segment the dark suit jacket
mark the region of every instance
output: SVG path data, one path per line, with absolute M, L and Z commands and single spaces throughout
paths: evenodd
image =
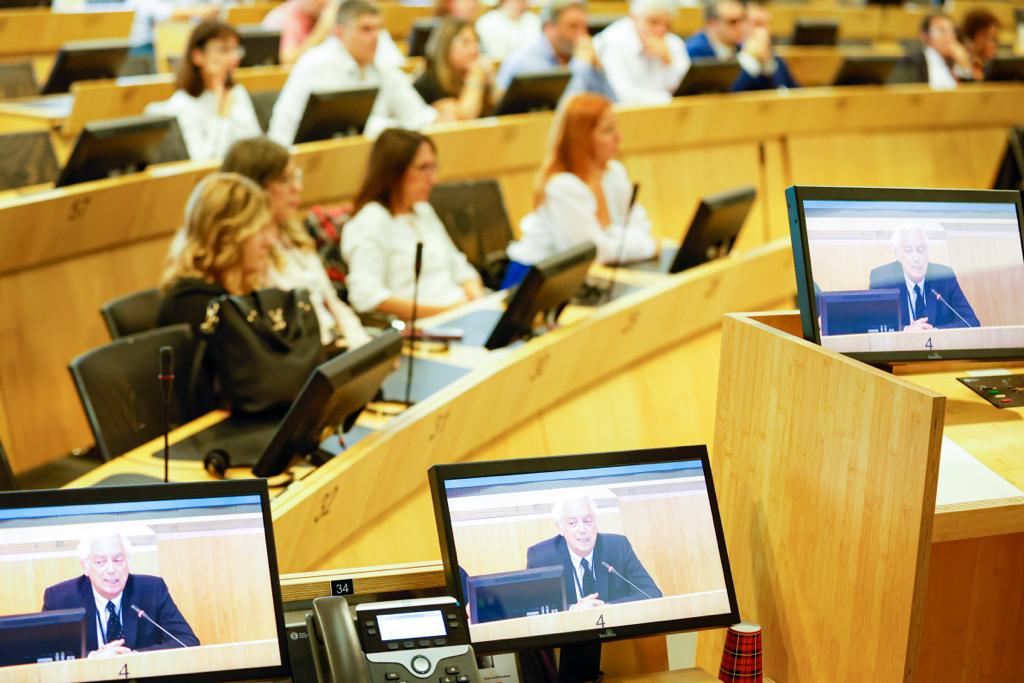
M 600 599 L 607 603 L 624 602 L 646 599 L 644 595 L 634 589 L 620 577 L 611 575 L 601 562 L 606 562 L 652 597 L 662 597 L 662 593 L 637 557 L 626 537 L 622 535 L 599 533 L 593 554 L 593 560 L 597 589 Z M 565 540 L 560 534 L 529 547 L 527 555 L 527 568 L 562 565 L 566 587 L 566 596 L 569 604 L 574 604 L 576 592 L 573 566 Z
M 125 586 L 121 603 L 121 615 L 125 637 L 125 645 L 134 650 L 151 650 L 168 649 L 180 647 L 176 642 L 168 638 L 148 621 L 140 619 L 130 607 L 134 604 L 144 611 L 148 616 L 188 646 L 198 646 L 200 642 L 176 606 L 163 579 L 159 577 L 139 574 L 130 574 Z M 90 652 L 98 648 L 96 605 L 91 583 L 88 577 L 83 575 L 48 587 L 44 593 L 42 612 L 82 607 L 86 609 L 86 651 Z
M 799 86 L 791 74 L 785 62 L 779 57 L 775 55 L 776 70 L 772 76 L 762 75 L 755 78 L 742 70 L 732 87 L 732 91 L 746 91 L 776 89 L 780 87 L 795 88 Z M 716 58 L 717 56 L 706 33 L 702 31 L 693 35 L 685 41 L 686 48 L 691 59 L 704 58 Z
M 960 286 L 952 269 L 944 265 L 929 263 L 923 284 L 928 320 L 931 325 L 938 328 L 977 327 L 980 323 Z M 888 264 L 875 268 L 870 272 L 869 289 L 881 289 L 892 288 L 899 289 L 902 295 L 907 293 L 905 277 L 901 265 L 897 260 Z M 907 296 L 901 296 L 900 316 L 901 320 L 901 328 L 910 323 L 910 309 Z M 949 307 L 938 301 L 932 290 L 938 291 Z M 950 306 L 961 316 L 968 321 L 969 325 L 965 325 L 949 308 Z

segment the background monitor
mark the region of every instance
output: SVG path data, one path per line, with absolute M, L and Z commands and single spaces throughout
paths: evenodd
M 836 86 L 867 85 L 882 85 L 888 82 L 894 70 L 903 58 L 896 56 L 872 55 L 862 55 L 858 56 L 846 56 L 832 84 Z
M 1024 57 L 1018 56 L 996 56 L 986 67 L 984 81 L 1024 81 Z
M 592 263 L 596 257 L 596 246 L 589 241 L 541 261 L 531 266 L 523 280 L 512 295 L 504 312 L 484 345 L 489 350 L 500 348 L 520 339 L 532 337 L 537 316 L 543 314 L 550 325 L 555 323 L 562 310 L 580 288 Z
M 868 362 L 883 364 L 921 360 L 1024 357 L 1024 249 L 1022 245 L 1021 193 L 1013 191 L 985 190 L 947 190 L 794 186 L 786 190 L 803 333 L 807 339 Z M 839 292 L 845 300 L 857 295 L 888 297 L 884 290 L 898 290 L 899 320 L 896 331 L 852 332 L 867 314 L 864 305 L 848 307 L 839 319 L 829 301 L 828 327 L 818 301 Z
M 1024 127 L 1016 127 L 1009 130 L 1007 146 L 993 185 L 993 189 L 1024 190 Z
M 68 92 L 72 83 L 77 81 L 116 78 L 130 50 L 130 42 L 126 40 L 98 40 L 94 41 L 80 41 L 64 44 L 58 52 L 48 78 L 41 91 L 43 95 Z
M 559 565 L 467 577 L 466 595 L 472 623 L 480 623 L 566 611 L 568 607 L 563 567 Z
M 568 68 L 562 68 L 539 72 L 518 74 L 513 78 L 495 110 L 495 116 L 525 113 L 535 111 L 547 111 L 556 109 L 561 98 L 572 76 Z
M 440 20 L 436 18 L 422 18 L 414 21 L 408 37 L 409 57 L 425 57 L 426 46 L 434 29 L 440 24 Z
M 268 30 L 259 25 L 237 26 L 240 38 L 240 46 L 244 48 L 245 54 L 240 63 L 239 67 L 270 66 L 279 64 L 281 32 L 276 30 Z
M 62 621 L 67 610 L 85 611 L 85 656 L 98 648 L 103 637 L 93 590 L 121 601 L 119 616 L 128 653 L 98 659 L 32 663 L 26 678 L 67 682 L 128 680 L 223 681 L 281 679 L 290 675 L 268 491 L 265 479 L 0 493 L 0 575 L 5 576 L 0 598 L 0 623 L 31 612 L 43 613 L 41 640 L 53 640 L 69 626 Z M 168 636 L 145 618 L 167 629 Z
M 374 398 L 386 376 L 391 373 L 402 348 L 401 334 L 389 329 L 361 347 L 327 361 L 316 368 L 310 376 L 299 395 L 289 408 L 266 449 L 253 469 L 255 476 L 268 477 L 284 472 L 295 458 L 316 452 L 326 430 L 341 427 L 341 432 L 351 429 L 364 406 Z
M 902 312 L 903 298 L 899 289 L 892 288 L 861 291 L 822 292 L 817 296 L 822 335 L 860 334 L 898 331 Z
M 362 134 L 378 93 L 378 88 L 365 88 L 310 93 L 294 139 L 295 144 Z
M 144 115 L 103 121 L 86 124 L 76 141 L 66 165 L 55 183 L 59 187 L 143 171 L 149 164 L 160 162 L 165 140 L 176 120 L 173 116 Z
M 796 19 L 792 41 L 792 45 L 803 46 L 835 46 L 838 42 L 839 26 L 837 21 L 824 19 L 805 19 Z
M 477 577 L 549 567 L 560 568 L 568 610 L 550 609 L 550 603 L 541 600 L 531 614 L 487 621 L 469 620 L 470 637 L 478 654 L 723 626 L 738 622 L 738 608 L 705 446 L 657 449 L 432 466 L 429 477 L 448 588 L 461 601 Z M 569 553 L 589 559 L 592 571 L 582 577 Z M 602 604 L 579 596 L 596 593 Z M 522 601 L 535 588 L 527 585 Z
M 685 96 L 729 92 L 740 75 L 741 68 L 736 60 L 721 60 L 713 58 L 701 58 L 692 60 L 691 65 L 676 90 L 675 96 Z
M 54 661 L 78 660 L 86 657 L 86 610 L 82 608 L 60 610 L 0 617 L 0 667 Z
M 30 8 L 35 7 L 50 7 L 53 0 L 0 0 L 0 9 Z
M 676 273 L 725 256 L 730 252 L 756 198 L 756 187 L 746 186 L 707 196 L 702 199 L 689 229 L 684 236 L 669 269 L 669 273 Z

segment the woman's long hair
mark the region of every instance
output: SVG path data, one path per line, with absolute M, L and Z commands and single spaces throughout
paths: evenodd
M 402 129 L 387 129 L 381 133 L 371 150 L 367 173 L 362 185 L 355 199 L 354 212 L 358 213 L 367 203 L 378 202 L 391 213 L 393 210 L 401 180 L 422 144 L 427 143 L 436 153 L 436 147 L 430 138 L 418 132 Z
M 464 77 L 453 69 L 450 60 L 450 53 L 452 42 L 467 27 L 471 29 L 476 36 L 476 30 L 471 22 L 453 17 L 447 17 L 432 32 L 425 48 L 425 53 L 427 61 L 427 69 L 433 71 L 441 88 L 448 96 L 458 97 L 463 89 Z
M 594 157 L 594 131 L 601 116 L 611 108 L 611 102 L 602 96 L 590 93 L 582 93 L 571 98 L 557 115 L 553 127 L 548 152 L 537 177 L 534 197 L 535 205 L 540 205 L 544 198 L 544 188 L 547 182 L 553 175 L 566 172 L 571 173 L 584 180 Z

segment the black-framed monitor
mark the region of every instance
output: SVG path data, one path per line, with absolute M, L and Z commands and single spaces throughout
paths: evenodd
M 74 184 L 135 173 L 144 170 L 148 165 L 162 161 L 161 156 L 165 139 L 171 131 L 176 119 L 172 116 L 141 115 L 95 122 L 86 124 L 77 139 L 70 155 L 56 182 L 56 188 Z
M 752 186 L 743 186 L 711 195 L 702 198 L 695 215 L 668 270 L 671 273 L 676 273 L 728 255 L 732 248 L 756 198 L 756 188 Z
M 0 442 L 0 492 L 18 490 L 19 487 L 11 465 L 8 458 L 2 442 Z
M 818 19 L 798 18 L 795 23 L 791 44 L 798 46 L 834 46 L 838 44 L 839 36 L 839 25 L 836 20 L 824 19 Z
M 860 55 L 845 57 L 833 81 L 833 86 L 870 85 L 881 85 L 886 84 L 903 58 L 898 56 L 878 55 Z
M 74 608 L 16 615 L 0 616 L 0 667 L 14 666 L 44 662 L 59 662 L 82 659 L 87 656 L 86 641 L 87 624 L 85 608 Z
M 129 40 L 88 40 L 63 44 L 58 52 L 48 78 L 40 93 L 45 95 L 68 92 L 72 83 L 77 81 L 116 78 L 131 48 Z
M 470 637 L 478 653 L 508 651 L 731 625 L 740 619 L 706 448 L 702 445 L 667 448 L 433 466 L 429 477 L 448 590 L 470 607 Z M 465 594 L 477 578 L 547 568 L 560 574 L 566 597 L 565 610 L 543 586 L 527 580 L 522 593 L 510 589 L 491 593 L 485 606 L 476 605 L 476 615 L 505 617 L 483 620 L 473 619 L 474 607 Z
M 265 480 L 249 480 L 0 493 L 0 571 L 6 578 L 0 596 L 0 644 L 7 638 L 29 639 L 42 653 L 18 670 L 35 680 L 86 681 L 177 681 L 183 683 L 287 678 L 290 674 L 268 492 Z M 4 646 L 4 664 L 12 659 Z M 90 652 L 107 655 L 88 660 Z
M 366 88 L 316 92 L 310 94 L 294 140 L 296 144 L 362 134 L 371 112 L 378 93 L 378 88 Z
M 993 189 L 1024 190 L 1024 127 L 1014 127 L 1009 130 L 1006 148 L 1000 166 L 993 184 Z
M 408 57 L 425 57 L 426 47 L 435 28 L 440 25 L 441 21 L 436 18 L 429 17 L 415 20 L 412 24 L 408 38 Z
M 1020 56 L 997 56 L 985 67 L 985 81 L 1024 81 L 1024 57 Z
M 266 29 L 259 25 L 246 25 L 237 27 L 240 39 L 238 44 L 246 51 L 239 64 L 240 67 L 269 66 L 278 65 L 280 61 L 280 49 L 281 31 Z
M 874 364 L 946 359 L 1024 357 L 1024 256 L 1020 192 L 993 190 L 955 190 L 793 186 L 786 193 L 804 338 Z M 893 330 L 893 291 L 899 318 Z
M 690 66 L 675 92 L 675 96 L 686 96 L 729 92 L 740 75 L 742 69 L 736 60 L 721 60 L 714 58 L 699 58 L 693 60 Z
M 572 77 L 571 73 L 567 67 L 538 72 L 516 74 L 495 109 L 495 116 L 517 114 L 538 111 L 548 111 L 556 109 L 561 98 Z

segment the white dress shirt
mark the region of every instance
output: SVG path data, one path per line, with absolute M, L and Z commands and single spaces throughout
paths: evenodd
M 362 208 L 344 227 L 342 234 L 341 253 L 349 268 L 347 280 L 350 304 L 358 311 L 371 311 L 390 298 L 412 300 L 414 287 L 414 268 L 416 244 L 420 240 L 424 246 L 418 298 L 420 304 L 436 306 L 454 306 L 467 300 L 462 284 L 479 277 L 462 252 L 455 246 L 433 208 L 426 201 L 415 204 L 412 213 L 394 216 L 379 203 L 371 202 Z
M 197 97 L 193 97 L 183 90 L 178 90 L 166 101 L 150 103 L 145 110 L 147 114 L 176 115 L 190 158 L 197 161 L 222 158 L 230 146 L 237 140 L 261 136 L 263 132 L 257 119 L 251 99 L 243 85 L 237 84 L 232 88 L 230 107 L 226 117 L 219 114 L 219 97 L 208 89 Z
M 275 104 L 270 125 L 269 137 L 280 144 L 288 146 L 293 142 L 309 96 L 312 92 L 375 87 L 379 90 L 365 129 L 366 137 L 375 137 L 386 128 L 399 127 L 417 130 L 433 122 L 438 112 L 425 103 L 403 72 L 374 63 L 364 68 L 357 64 L 337 37 L 332 35 L 322 43 L 304 53 L 295 64 Z
M 690 66 L 691 62 L 683 40 L 670 32 L 664 38 L 671 60 L 668 65 L 658 58 L 646 54 L 632 18 L 628 16 L 616 20 L 595 37 L 594 44 L 607 76 L 621 103 L 652 104 L 669 102 Z
M 96 625 L 97 631 L 97 642 L 98 646 L 102 646 L 107 642 L 104 636 L 107 631 L 107 626 L 109 619 L 109 614 L 107 610 L 107 606 L 108 602 L 113 602 L 117 613 L 120 617 L 122 628 L 124 628 L 124 616 L 121 609 L 121 604 L 123 596 L 123 592 L 111 599 L 106 598 L 101 595 L 92 587 L 98 617 L 101 623 Z
M 596 579 L 596 570 L 593 565 L 593 550 L 584 558 L 579 556 L 571 550 L 569 552 L 570 559 L 573 565 L 575 577 L 574 578 L 574 585 L 576 596 L 576 602 L 587 596 L 583 594 L 582 588 L 584 580 L 584 571 L 581 565 L 583 559 L 587 560 L 588 564 Z
M 927 46 L 923 49 L 928 71 L 928 82 L 930 87 L 934 89 L 953 89 L 957 87 L 957 79 L 943 57 L 933 47 Z
M 625 168 L 619 161 L 613 160 L 608 163 L 601 184 L 611 223 L 605 229 L 597 219 L 597 199 L 589 187 L 576 175 L 569 173 L 559 173 L 552 176 L 545 185 L 543 201 L 536 209 L 524 218 L 521 224 L 521 238 L 507 247 L 509 258 L 523 264 L 530 265 L 576 245 L 589 241 L 597 245 L 597 260 L 602 263 L 644 260 L 656 254 L 657 243 L 650 233 L 651 223 L 642 205 L 636 204 L 627 218 L 627 214 L 633 187 Z
M 475 27 L 480 39 L 483 51 L 488 57 L 499 61 L 520 46 L 534 41 L 541 31 L 542 24 L 538 15 L 528 10 L 523 12 L 518 19 L 512 20 L 502 9 L 496 9 L 486 13 L 477 20 Z

